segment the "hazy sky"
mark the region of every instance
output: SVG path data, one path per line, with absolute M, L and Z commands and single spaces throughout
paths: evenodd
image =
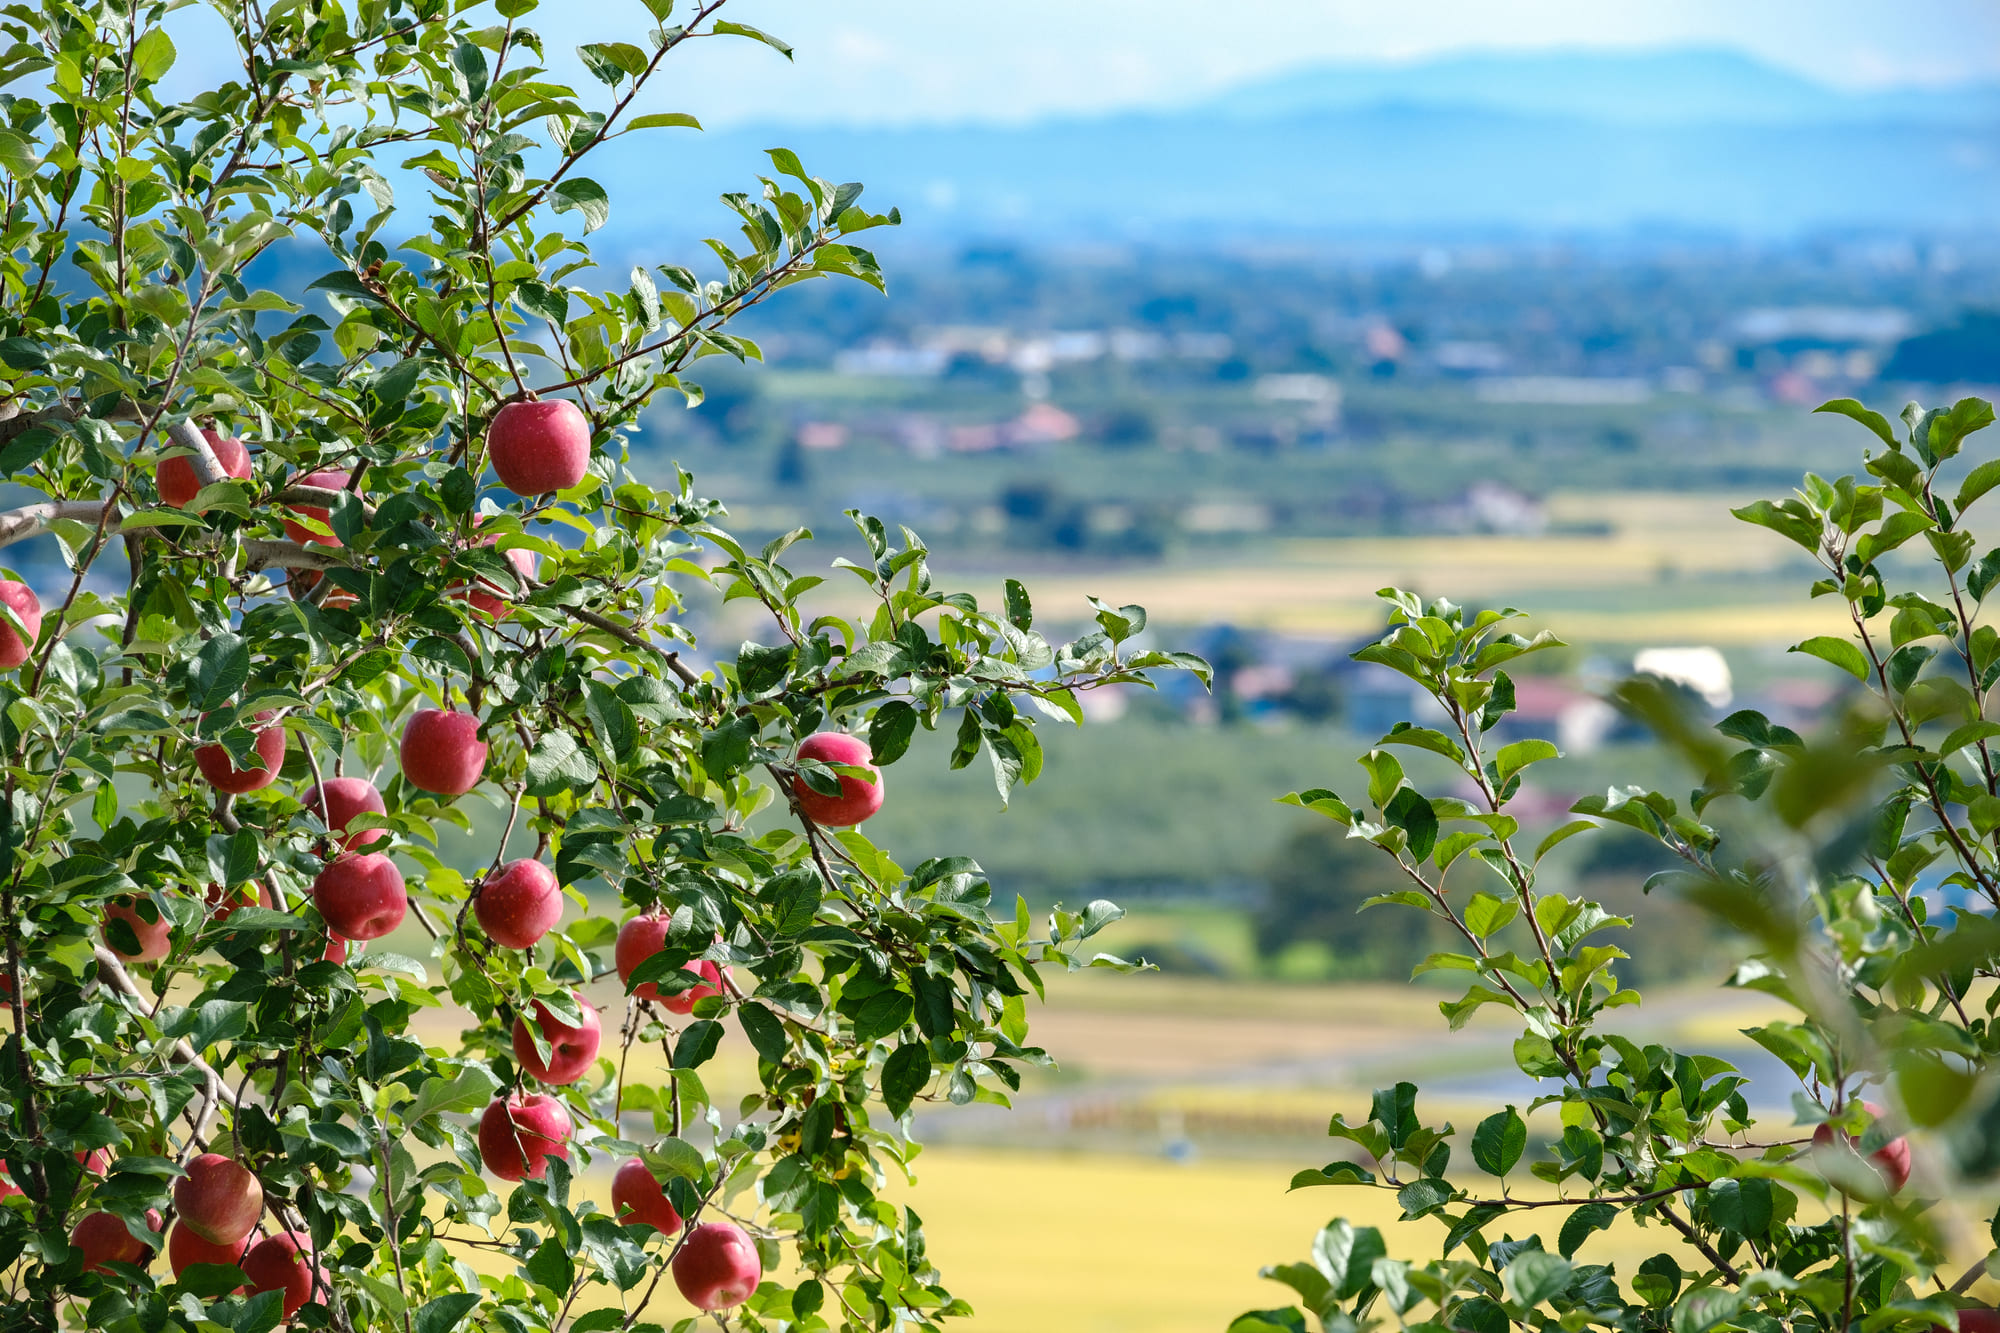
M 1017 120 L 1047 114 L 1180 102 L 1256 76 L 1325 60 L 1402 59 L 1468 49 L 1708 44 L 1733 46 L 1826 82 L 1858 87 L 2000 76 L 2000 5 L 1991 0 L 1588 0 L 1015 0 L 1003 5 L 955 0 L 733 0 L 724 15 L 770 30 L 797 48 L 792 66 L 764 48 L 729 39 L 686 53 L 667 99 L 717 125 L 754 120 L 890 123 Z M 557 1 L 529 18 L 556 47 L 610 34 L 643 13 L 636 0 Z

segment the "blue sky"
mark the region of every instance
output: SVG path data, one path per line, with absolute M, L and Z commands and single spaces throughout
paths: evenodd
M 1002 5 L 947 0 L 734 0 L 724 14 L 775 32 L 797 48 L 793 65 L 764 48 L 733 40 L 708 44 L 677 66 L 670 101 L 717 126 L 755 121 L 861 124 L 1020 121 L 1055 114 L 1180 104 L 1257 76 L 1332 60 L 1406 60 L 1469 49 L 1723 45 L 1840 86 L 1863 87 L 2000 77 L 2000 6 L 1986 0 L 1719 0 L 1161 0 L 1018 0 Z M 638 0 L 548 4 L 529 19 L 557 47 L 629 31 Z

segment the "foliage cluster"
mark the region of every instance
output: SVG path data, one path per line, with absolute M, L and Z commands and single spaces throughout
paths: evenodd
M 1538 1089 L 1528 1106 L 1497 1108 L 1465 1137 L 1422 1116 L 1413 1083 L 1378 1092 L 1365 1122 L 1330 1124 L 1350 1155 L 1296 1176 L 1292 1185 L 1393 1190 L 1406 1218 L 1435 1218 L 1442 1242 L 1428 1263 L 1389 1256 L 1380 1232 L 1336 1220 L 1316 1237 L 1310 1261 L 1266 1270 L 1297 1293 L 1300 1305 L 1241 1316 L 1233 1333 L 1398 1325 L 1485 1333 L 1524 1328 L 1827 1330 L 1994 1326 L 1990 1309 L 1960 1314 L 1967 1293 L 2000 1257 L 1992 1178 L 2000 1166 L 2000 1098 L 1991 1071 L 2000 994 L 2000 779 L 1991 694 L 2000 677 L 2000 634 L 1981 612 L 2000 579 L 2000 548 L 1982 553 L 1967 513 L 2000 482 L 2000 461 L 1959 462 L 1966 440 L 1995 417 L 1987 402 L 1968 398 L 1945 410 L 1906 409 L 1901 429 L 1853 399 L 1826 403 L 1876 437 L 1861 477 L 1807 478 L 1794 496 L 1734 511 L 1807 550 L 1822 570 L 1810 593 L 1840 607 L 1851 630 L 1795 646 L 1853 677 L 1853 703 L 1809 738 L 1746 710 L 1712 722 L 1658 682 L 1628 681 L 1619 694 L 1688 763 L 1699 782 L 1685 798 L 1619 786 L 1576 802 L 1574 815 L 1529 849 L 1509 808 L 1530 766 L 1558 757 L 1547 741 L 1487 742 L 1514 702 L 1508 666 L 1556 640 L 1510 633 L 1511 610 L 1477 613 L 1388 589 L 1392 628 L 1355 656 L 1407 675 L 1437 702 L 1444 725 L 1396 724 L 1364 758 L 1365 802 L 1317 788 L 1284 798 L 1327 817 L 1386 858 L 1405 882 L 1373 903 L 1430 914 L 1459 941 L 1418 968 L 1466 973 L 1466 990 L 1440 1006 L 1453 1029 L 1489 1007 L 1519 1016 L 1513 1061 Z M 1798 1080 L 1795 1089 L 1756 1086 L 1727 1059 L 1627 1039 L 1614 1020 L 1641 997 L 1617 979 L 1632 921 L 1541 882 L 1544 859 L 1614 825 L 1639 831 L 1674 857 L 1648 888 L 1681 895 L 1731 924 L 1755 951 L 1727 980 L 1783 1001 L 1789 1015 L 1746 1032 Z M 1661 1250 L 1626 1274 L 1591 1255 L 1621 1218 L 1658 1231 Z M 1398 755 L 1415 753 L 1442 764 L 1469 797 L 1424 795 Z M 1550 1112 L 1552 1136 L 1530 1154 L 1527 1113 Z M 1496 938 L 1518 921 L 1519 952 Z

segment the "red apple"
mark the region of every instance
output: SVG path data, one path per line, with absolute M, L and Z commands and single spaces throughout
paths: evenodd
M 1957 1311 L 1958 1327 L 1959 1333 L 2000 1333 L 2000 1311 L 1986 1308 L 1968 1308 Z
M 511 862 L 481 886 L 474 904 L 477 921 L 498 946 L 514 949 L 530 949 L 561 919 L 563 904 L 560 888 L 553 872 L 532 857 Z
M 533 1005 L 537 1025 L 551 1049 L 545 1062 L 536 1050 L 525 1015 L 517 1015 L 512 1030 L 512 1044 L 516 1059 L 523 1070 L 543 1084 L 560 1085 L 575 1082 L 586 1074 L 595 1060 L 601 1043 L 601 1021 L 598 1010 L 580 994 L 573 992 L 582 1009 L 581 1025 L 572 1027 L 558 1019 L 538 999 Z
M 254 752 L 264 768 L 240 769 L 236 767 L 231 752 L 220 743 L 197 746 L 194 755 L 198 768 L 211 786 L 224 793 L 243 794 L 263 789 L 276 780 L 286 755 L 287 745 L 285 730 L 281 724 L 255 730 Z M 251 721 L 262 723 L 275 715 L 269 710 L 256 713 Z
M 240 1268 L 250 1246 L 248 1237 L 229 1245 L 217 1245 L 201 1238 L 183 1222 L 175 1225 L 168 1234 L 167 1255 L 174 1276 L 179 1279 L 188 1267 L 198 1264 L 236 1266 Z M 243 1285 L 238 1291 L 247 1293 L 249 1288 Z
M 621 1223 L 644 1223 L 665 1234 L 671 1234 L 682 1228 L 683 1220 L 666 1196 L 662 1186 L 641 1158 L 635 1156 L 622 1163 L 614 1175 L 611 1190 L 614 1214 Z
M 278 1233 L 265 1238 L 252 1247 L 240 1265 L 255 1292 L 282 1291 L 282 1316 L 289 1318 L 310 1299 L 325 1297 L 329 1294 L 324 1273 L 317 1264 L 309 1262 L 299 1241 L 291 1233 Z
M 482 778 L 488 752 L 488 744 L 478 739 L 479 719 L 468 713 L 427 709 L 416 712 L 406 725 L 399 750 L 403 776 L 414 787 L 437 794 L 455 796 L 471 791 Z
M 566 399 L 508 403 L 497 412 L 488 429 L 488 460 L 502 484 L 519 495 L 532 496 L 573 488 L 586 476 L 591 452 L 591 430 L 586 418 L 576 403 Z
M 511 615 L 510 599 L 517 594 L 515 588 L 490 578 L 478 578 L 468 591 L 465 584 L 454 584 L 449 591 L 465 600 L 476 610 L 495 623 Z M 538 566 L 537 555 L 531 550 L 520 548 L 507 550 L 502 554 L 525 581 L 535 578 Z M 493 545 L 498 539 L 498 533 L 482 538 L 481 545 Z
M 264 1193 L 258 1178 L 242 1164 L 216 1153 L 204 1153 L 188 1163 L 185 1175 L 175 1182 L 173 1198 L 182 1225 L 213 1245 L 226 1246 L 241 1242 L 254 1228 L 263 1208 Z
M 332 490 L 346 490 L 351 475 L 345 470 L 326 469 L 312 472 L 293 479 L 293 484 Z M 288 536 L 295 541 L 303 543 L 315 543 L 338 547 L 344 544 L 335 536 L 315 533 L 298 523 L 286 518 L 283 524 Z M 299 513 L 323 525 L 329 521 L 330 510 L 324 507 L 308 505 L 291 506 Z
M 342 853 L 322 869 L 313 884 L 314 901 L 332 931 L 351 940 L 371 940 L 387 935 L 403 922 L 409 904 L 402 874 L 384 853 Z
M 226 895 L 221 885 L 211 883 L 205 894 L 205 901 L 210 909 L 212 919 L 217 922 L 226 921 L 239 907 L 260 906 L 275 910 L 276 904 L 268 888 L 261 882 L 243 885 L 233 894 Z
M 202 487 L 190 457 L 183 454 L 161 459 L 156 468 L 156 486 L 161 502 L 172 507 L 185 508 L 194 500 Z M 251 474 L 251 462 L 247 449 L 239 439 L 221 437 L 215 431 L 204 428 L 201 432 L 228 477 L 247 480 Z
M 301 802 L 320 819 L 332 833 L 346 834 L 341 845 L 347 851 L 377 842 L 386 836 L 386 830 L 373 828 L 347 833 L 350 821 L 362 814 L 386 815 L 386 807 L 381 795 L 372 782 L 360 777 L 335 777 L 308 789 Z
M 1892 1194 L 1900 1191 L 1908 1181 L 1911 1171 L 1911 1151 L 1907 1138 L 1898 1136 L 1870 1155 L 1869 1160 Z M 1822 1123 L 1813 1131 L 1814 1146 L 1822 1148 L 1834 1143 L 1837 1132 L 1832 1124 Z M 1871 1117 L 1879 1121 L 1885 1114 L 1883 1107 L 1865 1100 L 1862 1105 Z M 1859 1141 L 1855 1135 L 1845 1135 L 1847 1144 L 1854 1147 Z
M 17 581 L 0 579 L 0 601 L 18 617 L 28 632 L 26 640 L 9 624 L 0 620 L 0 670 L 9 670 L 19 667 L 28 660 L 33 645 L 41 632 L 43 612 L 38 599 L 31 588 Z
M 108 1169 L 111 1159 L 108 1152 L 103 1149 L 86 1151 L 76 1151 L 74 1156 L 88 1174 L 102 1177 Z M 0 1166 L 0 1200 L 25 1194 L 23 1190 L 16 1186 L 4 1166 Z
M 885 799 L 881 771 L 873 765 L 871 748 L 862 738 L 839 732 L 822 732 L 807 738 L 799 747 L 798 758 L 830 764 L 863 767 L 874 775 L 874 782 L 847 775 L 840 775 L 841 796 L 833 797 L 814 790 L 801 778 L 794 777 L 794 792 L 801 811 L 817 824 L 838 827 L 858 825 L 879 811 Z
M 93 1212 L 81 1219 L 72 1230 L 69 1242 L 83 1253 L 85 1270 L 112 1275 L 107 1265 L 116 1261 L 144 1267 L 150 1252 L 148 1245 L 132 1233 L 124 1219 L 110 1212 Z M 162 1225 L 161 1214 L 150 1208 L 145 1215 L 150 1229 L 158 1233 Z
M 476 1136 L 483 1165 L 495 1176 L 508 1181 L 542 1178 L 548 1157 L 569 1158 L 568 1141 L 572 1128 L 568 1113 L 557 1099 L 542 1092 L 528 1095 L 516 1094 L 494 1100 L 482 1115 Z
M 107 927 L 112 920 L 124 920 L 137 936 L 139 950 L 135 953 L 127 953 L 111 942 L 111 932 L 106 928 L 106 944 L 126 962 L 152 962 L 164 957 L 170 952 L 171 921 L 165 914 L 156 912 L 156 920 L 147 922 L 133 904 L 135 900 L 127 899 L 120 902 L 107 904 L 102 915 Z
M 711 1222 L 698 1225 L 685 1238 L 671 1264 L 677 1288 L 690 1303 L 703 1310 L 714 1311 L 739 1305 L 755 1293 L 762 1276 L 761 1260 L 754 1243 L 738 1226 L 728 1222 Z

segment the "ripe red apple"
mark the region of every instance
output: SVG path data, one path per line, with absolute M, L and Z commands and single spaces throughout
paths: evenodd
M 520 496 L 532 496 L 573 488 L 585 477 L 590 459 L 591 435 L 589 423 L 576 403 L 566 399 L 508 403 L 495 415 L 488 430 L 488 459 L 501 483 Z
M 346 835 L 341 844 L 345 851 L 371 844 L 387 836 L 386 830 L 378 828 L 362 829 L 347 835 L 348 824 L 355 816 L 367 813 L 386 815 L 386 807 L 381 795 L 372 782 L 360 777 L 335 777 L 309 788 L 302 798 L 302 803 L 317 816 L 333 833 Z
M 1986 1308 L 1968 1308 L 1957 1311 L 1958 1327 L 1959 1333 L 2000 1333 L 2000 1311 Z
M 19 618 L 28 632 L 26 640 L 10 625 L 0 620 L 0 670 L 11 670 L 25 663 L 41 630 L 43 613 L 38 597 L 26 585 L 14 580 L 0 580 L 0 601 Z
M 250 1246 L 248 1237 L 229 1245 L 217 1245 L 203 1239 L 181 1221 L 168 1232 L 167 1253 L 173 1275 L 178 1279 L 188 1267 L 198 1264 L 208 1264 L 240 1267 Z M 238 1292 L 248 1292 L 248 1285 L 237 1288 Z
M 1907 1138 L 1898 1136 L 1870 1155 L 1869 1160 L 1892 1194 L 1900 1191 L 1908 1181 L 1911 1171 L 1911 1150 Z M 1837 1131 L 1831 1123 L 1821 1123 L 1813 1133 L 1814 1147 L 1825 1147 L 1834 1143 Z M 1878 1120 L 1886 1114 L 1882 1107 L 1865 1101 L 1861 1104 L 1871 1117 Z M 1845 1135 L 1847 1144 L 1854 1147 L 1859 1141 L 1855 1135 Z
M 210 909 L 212 919 L 217 922 L 226 921 L 239 907 L 260 906 L 275 910 L 276 904 L 267 886 L 261 882 L 243 885 L 233 894 L 226 895 L 221 885 L 211 883 L 205 893 L 205 901 Z
M 276 780 L 286 755 L 287 745 L 285 730 L 281 724 L 255 730 L 254 752 L 265 767 L 258 769 L 240 769 L 236 767 L 230 751 L 219 743 L 196 747 L 194 758 L 204 778 L 217 790 L 232 794 L 243 794 L 263 789 Z M 266 709 L 255 714 L 252 721 L 262 723 L 272 718 L 274 713 Z
M 569 1158 L 568 1140 L 572 1130 L 569 1114 L 555 1097 L 540 1093 L 525 1095 L 518 1093 L 494 1100 L 483 1114 L 476 1134 L 483 1166 L 497 1177 L 510 1181 L 542 1178 L 548 1157 Z
M 149 1255 L 149 1246 L 131 1232 L 125 1220 L 110 1212 L 93 1212 L 81 1219 L 71 1231 L 70 1243 L 83 1252 L 86 1270 L 111 1275 L 111 1270 L 105 1266 L 116 1261 L 144 1267 Z M 150 1229 L 158 1233 L 162 1225 L 161 1214 L 149 1208 L 145 1216 Z
M 799 747 L 798 758 L 831 764 L 864 767 L 874 774 L 874 782 L 847 775 L 840 775 L 841 796 L 833 797 L 814 790 L 800 778 L 794 777 L 794 789 L 800 810 L 817 824 L 838 827 L 856 826 L 879 811 L 885 799 L 881 771 L 873 765 L 871 747 L 862 738 L 839 732 L 822 732 L 807 738 Z
M 74 1153 L 75 1158 L 83 1167 L 85 1172 L 94 1176 L 103 1176 L 108 1169 L 111 1159 L 109 1153 L 103 1149 L 86 1151 L 80 1150 Z M 22 1195 L 24 1191 L 15 1185 L 4 1166 L 0 1166 L 0 1200 L 10 1197 Z
M 728 1222 L 701 1223 L 688 1234 L 671 1263 L 675 1282 L 683 1296 L 700 1310 L 715 1311 L 738 1305 L 754 1294 L 762 1276 L 761 1260 L 754 1243 L 738 1226 Z
M 156 486 L 162 504 L 184 509 L 195 499 L 202 486 L 189 455 L 178 455 L 161 459 L 156 468 Z M 228 477 L 247 480 L 251 474 L 251 462 L 247 449 L 239 439 L 221 437 L 215 431 L 204 428 L 201 432 Z
M 478 739 L 479 720 L 469 713 L 428 709 L 417 711 L 406 725 L 399 748 L 403 776 L 414 787 L 437 794 L 455 796 L 471 791 L 482 778 L 488 752 L 488 744 Z
M 152 962 L 164 957 L 170 952 L 171 920 L 163 913 L 156 913 L 157 920 L 147 922 L 132 903 L 136 900 L 127 899 L 120 902 L 107 904 L 102 915 L 107 927 L 105 936 L 107 945 L 126 962 Z M 137 936 L 139 950 L 135 953 L 127 953 L 111 942 L 112 936 L 107 926 L 113 920 L 124 920 Z
M 343 853 L 323 867 L 313 883 L 314 902 L 332 931 L 351 940 L 371 940 L 387 935 L 403 922 L 409 904 L 403 877 L 389 857 L 381 853 Z
M 473 907 L 479 924 L 498 946 L 515 949 L 532 948 L 560 919 L 564 908 L 560 888 L 553 872 L 533 857 L 511 862 L 481 886 Z
M 332 490 L 345 490 L 350 480 L 350 474 L 345 470 L 328 469 L 311 472 L 293 479 L 293 484 Z M 332 534 L 320 535 L 289 519 L 285 519 L 283 525 L 287 534 L 292 540 L 303 543 L 315 543 L 338 547 L 345 545 Z M 292 506 L 298 513 L 325 525 L 329 521 L 330 510 L 324 507 L 305 505 Z
M 288 1319 L 309 1300 L 314 1299 L 317 1284 L 323 1297 L 327 1290 L 324 1274 L 317 1264 L 309 1262 L 299 1241 L 291 1233 L 278 1233 L 265 1238 L 251 1248 L 240 1265 L 255 1292 L 282 1291 L 282 1315 Z
M 510 599 L 516 594 L 514 588 L 491 578 L 478 578 L 468 590 L 465 584 L 455 584 L 449 591 L 465 600 L 476 610 L 495 622 L 506 619 L 511 613 Z M 522 548 L 506 550 L 502 555 L 525 580 L 533 580 L 538 568 L 536 552 Z M 481 545 L 493 545 L 499 536 L 492 534 L 482 538 Z
M 579 993 L 575 993 L 582 1010 L 581 1025 L 572 1027 L 558 1019 L 538 999 L 533 1005 L 536 1025 L 550 1046 L 550 1056 L 545 1062 L 536 1050 L 525 1015 L 517 1015 L 512 1030 L 512 1044 L 516 1059 L 523 1070 L 543 1084 L 560 1085 L 576 1082 L 587 1073 L 597 1056 L 601 1042 L 601 1020 L 598 1010 Z
M 182 1225 L 214 1245 L 226 1246 L 240 1242 L 252 1232 L 263 1208 L 264 1193 L 258 1178 L 242 1164 L 216 1153 L 205 1153 L 188 1162 L 185 1175 L 175 1182 L 173 1198 Z
M 611 1190 L 614 1214 L 621 1223 L 644 1223 L 664 1234 L 671 1234 L 682 1228 L 683 1220 L 666 1196 L 662 1186 L 641 1158 L 634 1156 L 622 1163 L 614 1175 Z

